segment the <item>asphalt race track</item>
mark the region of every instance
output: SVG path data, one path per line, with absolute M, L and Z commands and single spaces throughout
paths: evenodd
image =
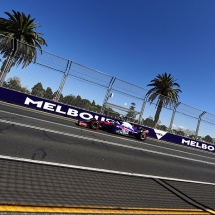
M 214 196 L 215 190 L 215 158 L 213 153 L 205 152 L 199 150 L 160 141 L 148 139 L 144 142 L 118 135 L 114 135 L 103 131 L 96 131 L 76 126 L 74 120 L 30 110 L 8 104 L 0 103 L 0 167 L 1 171 L 0 182 L 0 202 L 6 204 L 12 204 L 72 206 L 86 206 L 144 208 L 190 209 L 213 210 L 215 206 L 215 200 Z

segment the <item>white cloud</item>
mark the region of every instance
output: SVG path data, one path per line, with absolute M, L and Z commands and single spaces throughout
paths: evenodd
M 171 126 L 176 127 L 178 127 L 174 124 Z
M 186 128 L 182 126 L 178 126 L 178 128 L 183 130 L 186 129 Z

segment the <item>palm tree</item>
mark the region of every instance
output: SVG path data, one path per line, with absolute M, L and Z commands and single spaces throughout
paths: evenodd
M 37 49 L 42 53 L 41 45 L 47 45 L 46 42 L 40 35 L 44 35 L 41 33 L 36 31 L 37 27 L 42 27 L 37 23 L 33 22 L 35 21 L 34 17 L 32 20 L 30 13 L 27 17 L 24 13 L 16 12 L 12 10 L 13 14 L 6 12 L 5 13 L 8 17 L 8 19 L 0 18 L 0 54 L 2 54 L 4 59 L 6 58 L 2 64 L 1 73 L 4 71 L 4 76 L 2 73 L 2 81 L 10 70 L 11 66 L 22 64 L 22 68 L 28 66 L 32 61 L 36 62 L 37 53 Z
M 156 104 L 157 108 L 154 119 L 154 128 L 156 128 L 158 123 L 159 118 L 163 105 L 164 107 L 168 105 L 171 106 L 177 103 L 178 101 L 179 96 L 179 92 L 183 92 L 179 89 L 180 87 L 180 86 L 176 81 L 170 74 L 165 73 L 161 75 L 159 73 L 152 81 L 151 79 L 151 83 L 146 86 L 148 86 L 154 87 L 148 91 L 146 95 L 146 99 L 152 104 L 152 102 L 156 99 L 157 99 L 157 103 Z

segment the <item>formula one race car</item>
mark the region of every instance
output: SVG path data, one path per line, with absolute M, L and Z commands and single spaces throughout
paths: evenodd
M 114 133 L 128 136 L 132 136 L 138 139 L 143 141 L 146 140 L 149 130 L 147 130 L 141 127 L 136 126 L 132 126 L 130 123 L 123 121 L 117 121 L 113 120 L 105 121 L 99 121 L 93 118 L 92 119 L 85 121 L 77 121 L 76 124 L 77 125 L 85 127 L 88 127 L 94 130 L 102 129 L 103 130 L 107 130 Z

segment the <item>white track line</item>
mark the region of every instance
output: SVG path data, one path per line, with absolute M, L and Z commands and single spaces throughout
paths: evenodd
M 167 156 L 177 158 L 186 160 L 193 161 L 206 164 L 215 165 L 215 163 L 210 162 L 206 161 L 198 160 L 181 156 L 169 154 L 161 152 L 154 151 L 146 149 L 136 147 L 132 146 L 124 145 L 117 143 L 112 142 L 104 140 L 97 139 L 89 137 L 86 137 L 74 134 L 67 133 L 54 130 L 43 128 L 35 126 L 28 125 L 20 123 L 9 121 L 0 119 L 0 122 L 17 125 L 23 127 L 39 130 L 48 132 L 62 135 L 67 136 L 73 137 L 86 140 L 97 142 L 102 143 L 100 142 L 110 145 L 112 145 L 125 148 L 141 151 Z
M 0 110 L 0 112 L 5 113 L 22 117 L 35 120 L 52 124 L 61 126 L 78 130 L 82 130 L 84 128 L 82 128 L 71 126 L 66 125 L 49 121 L 36 118 L 14 113 Z M 151 146 L 157 148 L 165 149 L 168 150 L 178 152 L 184 154 L 192 155 L 195 156 L 209 159 L 214 160 L 215 160 L 215 158 L 209 157 L 206 156 L 193 153 L 181 151 L 182 150 L 173 149 L 161 146 L 157 146 L 146 142 L 141 142 L 141 144 Z M 105 136 L 112 137 L 111 135 L 103 133 L 98 133 L 97 131 L 97 134 Z M 115 138 L 125 140 L 129 140 L 126 138 L 115 136 Z M 89 129 L 88 131 L 87 128 L 85 131 L 90 133 L 94 133 L 96 132 Z M 140 141 L 136 141 L 136 140 L 129 139 L 130 142 L 140 143 Z M 73 121 L 77 121 L 75 120 L 70 120 Z M 64 119 L 63 116 L 62 118 Z M 190 149 L 192 149 L 191 147 Z
M 115 174 L 120 175 L 138 177 L 144 178 L 159 179 L 168 180 L 172 181 L 183 182 L 200 184 L 209 185 L 215 186 L 215 183 L 206 182 L 202 181 L 198 181 L 182 179 L 166 177 L 151 175 L 143 174 L 131 173 L 127 172 L 110 170 L 106 169 L 95 168 L 89 167 L 80 166 L 64 164 L 51 162 L 41 161 L 36 161 L 34 160 L 21 158 L 8 156 L 4 156 L 0 155 L 0 159 L 10 160 L 15 161 L 25 162 L 29 163 L 45 165 L 61 167 L 69 168 L 74 169 L 84 170 L 98 172 Z

